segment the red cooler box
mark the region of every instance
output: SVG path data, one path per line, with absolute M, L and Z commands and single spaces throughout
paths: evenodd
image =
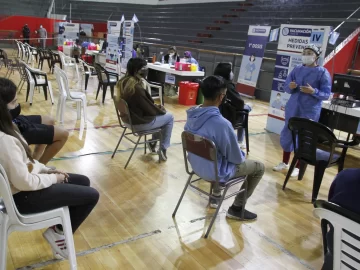
M 82 55 L 82 60 L 91 65 L 93 64 L 93 56 L 91 55 Z
M 196 105 L 197 95 L 199 87 L 199 85 L 200 84 L 187 81 L 184 81 L 179 83 L 179 104 L 184 105 L 191 106 Z

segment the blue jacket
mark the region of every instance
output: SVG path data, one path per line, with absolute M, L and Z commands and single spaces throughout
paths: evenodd
M 330 188 L 328 200 L 336 204 L 340 205 L 340 206 L 357 214 L 360 215 L 360 169 L 347 169 L 342 171 L 337 175 Z
M 187 111 L 187 121 L 185 125 L 185 130 L 190 132 L 207 138 L 213 141 L 217 148 L 218 170 L 219 178 L 221 182 L 226 182 L 234 176 L 236 169 L 236 165 L 245 161 L 245 154 L 240 150 L 234 130 L 230 122 L 222 117 L 218 108 L 216 107 L 202 107 L 198 106 L 192 108 Z M 189 153 L 188 159 L 195 173 L 205 180 L 215 181 L 215 179 L 213 163 L 202 158 Z

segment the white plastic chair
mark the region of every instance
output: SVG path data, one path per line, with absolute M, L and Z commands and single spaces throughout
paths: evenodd
M 97 78 L 97 75 L 95 67 L 88 64 L 86 62 L 79 58 L 78 60 L 79 60 L 80 67 L 82 74 L 81 78 L 80 87 L 82 84 L 83 78 L 85 75 L 85 91 L 87 91 L 87 87 L 89 78 Z
M 81 107 L 83 110 L 84 123 L 88 122 L 87 121 L 87 113 L 86 115 L 87 101 L 86 96 L 84 93 L 80 92 L 70 91 L 68 80 L 66 73 L 58 67 L 55 67 L 55 73 L 60 93 L 60 96 L 57 111 L 57 119 L 58 117 L 60 123 L 64 122 L 63 121 L 65 108 L 65 104 L 66 100 L 76 101 L 77 105 L 77 120 L 81 119 Z
M 17 54 L 17 58 L 22 58 L 22 50 L 20 45 L 20 41 L 16 40 L 15 40 L 17 47 L 17 51 L 18 49 Z
M 32 68 L 23 61 L 20 61 L 20 63 L 24 64 L 28 77 L 29 81 L 28 82 L 30 86 L 29 88 L 30 104 L 32 106 L 35 87 L 43 87 L 44 91 L 45 98 L 47 99 L 47 88 L 48 88 L 52 104 L 54 104 L 52 86 L 50 81 L 48 80 L 46 72 L 44 72 L 38 69 Z
M 360 216 L 335 204 L 322 200 L 318 200 L 314 203 L 316 208 L 313 211 L 313 215 L 321 219 L 321 224 L 323 237 L 324 251 L 325 255 L 328 249 L 327 236 L 329 222 L 333 227 L 333 269 L 336 270 L 341 270 L 360 269 L 360 264 L 352 258 L 360 259 L 360 254 L 359 250 L 360 244 Z
M 161 106 L 162 105 L 164 105 L 163 94 L 163 85 L 161 83 L 151 82 L 145 79 L 142 79 L 144 89 L 145 89 L 149 92 L 150 96 L 152 96 L 153 99 L 160 99 Z M 152 95 L 151 87 L 157 89 L 159 94 L 155 96 Z
M 3 167 L 0 164 L 0 197 L 3 199 L 0 199 L 0 270 L 6 270 L 7 248 L 7 239 L 10 234 L 15 231 L 32 231 L 47 228 L 58 224 L 62 224 L 66 241 L 67 249 L 69 253 L 69 257 L 70 269 L 75 270 L 77 269 L 76 255 L 69 212 L 68 207 L 64 207 L 45 212 L 33 214 L 28 214 L 26 215 L 20 214 L 13 199 L 8 179 Z
M 71 58 L 71 57 L 65 55 L 63 52 L 59 51 L 58 52 L 58 53 L 60 57 L 62 63 L 62 67 L 65 72 L 68 68 L 75 68 L 77 79 L 76 81 L 79 81 L 80 79 L 80 77 L 78 67 L 75 58 Z

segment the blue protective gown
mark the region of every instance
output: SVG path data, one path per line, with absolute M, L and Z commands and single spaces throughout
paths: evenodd
M 331 92 L 331 84 L 332 80 L 330 74 L 325 68 L 320 66 L 314 67 L 309 67 L 301 65 L 295 67 L 287 77 L 284 88 L 287 93 L 292 94 L 285 107 L 285 124 L 280 136 L 280 144 L 285 152 L 293 152 L 293 145 L 291 132 L 288 128 L 288 122 L 291 117 L 300 117 L 317 121 L 319 120 L 323 100 L 328 100 Z M 315 94 L 307 94 L 300 91 L 300 86 L 307 86 L 307 84 L 311 85 L 315 90 Z M 294 80 L 298 86 L 298 87 L 292 90 L 289 88 L 289 84 Z

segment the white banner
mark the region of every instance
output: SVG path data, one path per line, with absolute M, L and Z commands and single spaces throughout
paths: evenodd
M 125 21 L 124 21 L 123 25 L 124 45 L 124 55 L 121 62 L 121 71 L 122 73 L 126 73 L 127 64 L 128 62 L 132 57 L 133 46 L 134 32 L 134 22 L 129 20 Z
M 323 64 L 330 32 L 330 26 L 291 25 L 283 24 L 280 29 L 278 48 L 274 73 L 271 97 L 266 130 L 279 134 L 283 128 L 285 117 L 284 113 L 286 104 L 290 97 L 290 95 L 284 91 L 284 84 L 288 75 L 296 65 L 302 65 L 301 54 L 305 47 L 310 44 L 313 44 L 321 48 L 322 53 L 318 61 L 319 65 Z

